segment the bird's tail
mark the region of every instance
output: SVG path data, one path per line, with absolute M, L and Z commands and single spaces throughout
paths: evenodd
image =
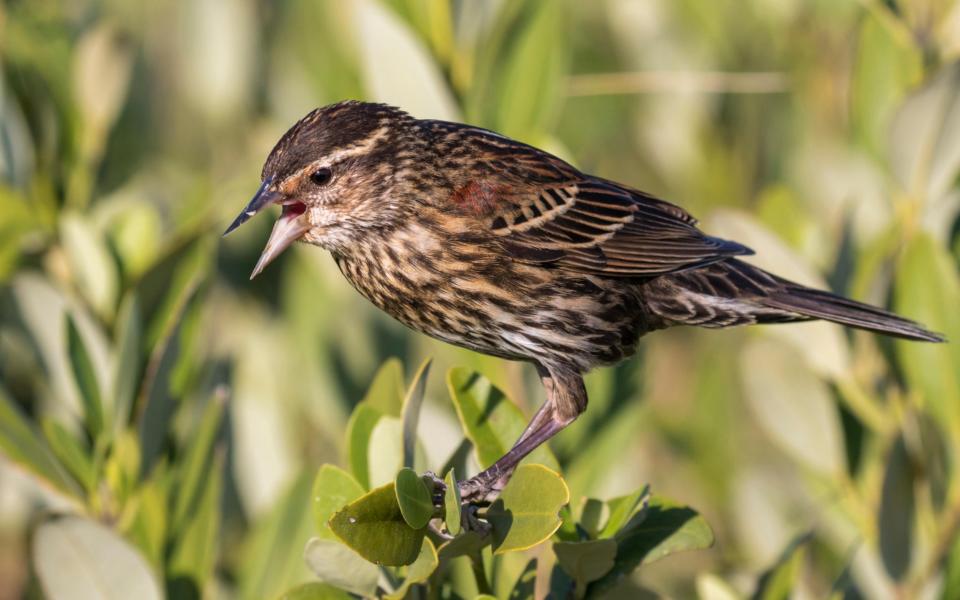
M 728 259 L 702 268 L 662 277 L 651 283 L 647 299 L 649 308 L 667 324 L 687 324 L 708 327 L 720 327 L 756 323 L 777 323 L 821 319 L 853 327 L 911 340 L 941 342 L 946 338 L 928 330 L 921 325 L 885 310 L 824 291 L 811 288 L 783 279 L 737 259 Z

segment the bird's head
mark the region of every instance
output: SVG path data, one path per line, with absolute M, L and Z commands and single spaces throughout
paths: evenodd
M 225 236 L 254 215 L 271 205 L 281 205 L 281 213 L 251 276 L 253 278 L 294 241 L 302 240 L 336 251 L 343 251 L 363 236 L 387 226 L 396 218 L 399 201 L 391 191 L 395 182 L 398 166 L 396 159 L 405 132 L 413 119 L 401 110 L 384 105 L 349 101 L 316 109 L 308 114 L 287 131 L 272 150 L 263 167 L 260 186 L 253 198 L 226 231 Z

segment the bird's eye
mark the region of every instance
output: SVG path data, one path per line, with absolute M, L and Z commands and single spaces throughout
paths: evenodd
M 329 183 L 332 177 L 332 171 L 328 168 L 320 168 L 312 172 L 310 176 L 311 181 L 316 185 L 321 186 L 325 185 Z

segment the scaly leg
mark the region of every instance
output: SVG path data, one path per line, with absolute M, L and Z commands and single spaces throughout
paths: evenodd
M 574 370 L 537 368 L 546 392 L 546 401 L 537 412 L 521 436 L 510 450 L 487 469 L 470 479 L 460 483 L 461 498 L 465 502 L 488 502 L 495 498 L 507 483 L 515 468 L 528 454 L 562 430 L 586 409 L 587 398 L 582 376 Z

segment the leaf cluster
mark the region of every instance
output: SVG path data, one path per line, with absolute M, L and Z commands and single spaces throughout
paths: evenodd
M 334 589 L 361 595 L 402 598 L 418 585 L 429 595 L 442 591 L 466 597 L 472 588 L 485 593 L 493 589 L 491 575 L 503 570 L 499 564 L 508 556 L 550 543 L 550 547 L 534 550 L 534 557 L 514 580 L 499 580 L 496 587 L 510 590 L 513 597 L 528 597 L 534 588 L 550 590 L 558 597 L 594 597 L 612 589 L 635 569 L 671 554 L 711 546 L 714 536 L 704 520 L 693 510 L 649 494 L 647 488 L 607 501 L 583 499 L 578 510 L 571 509 L 569 489 L 558 472 L 536 461 L 538 456 L 555 466 L 556 460 L 546 447 L 524 460 L 494 503 L 483 506 L 460 502 L 456 475 L 466 473 L 464 447 L 471 449 L 478 464 L 495 460 L 525 423 L 521 411 L 481 374 L 457 367 L 447 374 L 449 392 L 461 421 L 464 441 L 441 469 L 442 479 L 432 473 L 419 474 L 411 468 L 415 454 L 403 450 L 418 443 L 417 414 L 422 403 L 429 361 L 421 366 L 401 403 L 397 383 L 403 380 L 399 364 L 393 360 L 382 367 L 365 398 L 354 410 L 353 425 L 362 418 L 366 426 L 349 428 L 347 442 L 352 456 L 363 453 L 368 462 L 351 461 L 350 471 L 328 464 L 320 467 L 311 493 L 316 532 L 304 551 L 307 562 L 324 587 L 310 582 L 288 591 L 284 598 L 323 598 Z M 407 459 L 392 481 L 371 488 L 360 483 L 380 468 L 373 465 L 399 454 Z M 366 431 L 381 431 L 379 420 L 400 418 L 390 444 L 375 441 Z M 465 589 L 448 576 L 457 564 L 468 563 L 474 579 Z

